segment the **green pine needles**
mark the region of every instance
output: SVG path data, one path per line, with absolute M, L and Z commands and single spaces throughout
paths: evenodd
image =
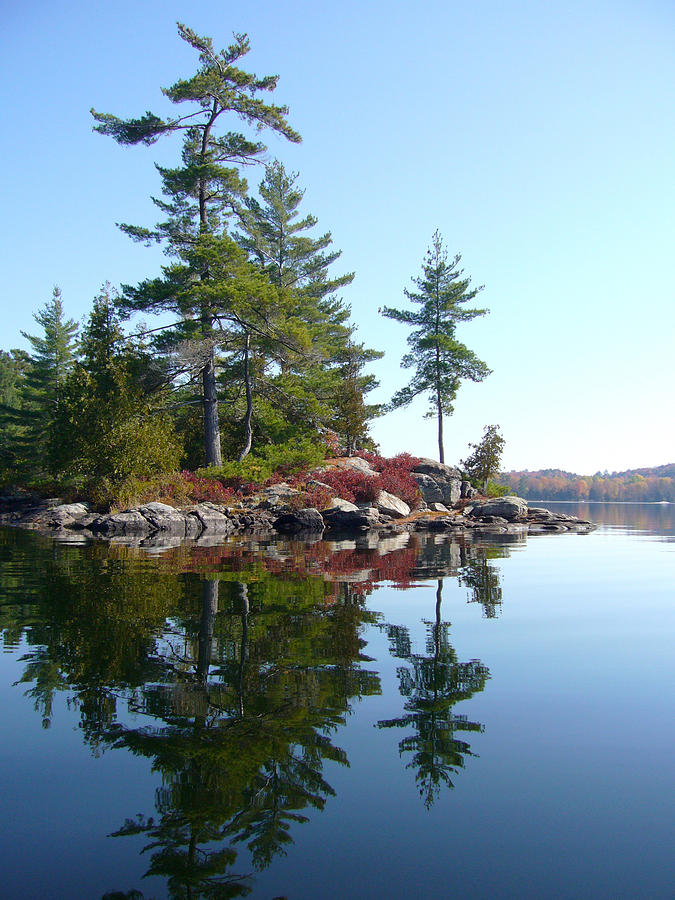
M 426 394 L 429 400 L 427 417 L 437 417 L 439 458 L 444 463 L 443 416 L 452 413 L 454 401 L 461 381 L 466 379 L 476 382 L 484 380 L 491 371 L 467 346 L 457 340 L 456 329 L 458 324 L 486 314 L 489 310 L 482 308 L 468 308 L 464 305 L 474 300 L 483 287 L 472 288 L 468 277 L 463 277 L 463 270 L 458 267 L 461 257 L 458 253 L 450 262 L 438 229 L 434 234 L 423 264 L 421 276 L 412 279 L 417 291 L 404 290 L 406 297 L 418 308 L 407 310 L 385 307 L 380 310 L 384 316 L 407 325 L 413 329 L 406 340 L 411 350 L 402 357 L 402 368 L 414 368 L 414 374 L 408 385 L 396 392 L 390 403 L 390 409 L 396 409 L 408 405 L 419 395 Z

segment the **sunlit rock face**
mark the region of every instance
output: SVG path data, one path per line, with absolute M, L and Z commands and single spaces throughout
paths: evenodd
M 430 459 L 424 458 L 417 463 L 411 472 L 412 476 L 417 483 L 423 499 L 426 503 L 441 503 L 452 506 L 460 500 L 462 479 L 460 473 L 454 468 Z
M 474 517 L 496 516 L 504 519 L 510 521 L 527 516 L 528 508 L 527 501 L 522 498 L 511 496 L 492 499 L 473 506 L 471 514 Z
M 375 507 L 381 514 L 395 518 L 400 518 L 408 516 L 411 510 L 407 503 L 389 492 L 382 490 L 378 495 L 374 503 Z

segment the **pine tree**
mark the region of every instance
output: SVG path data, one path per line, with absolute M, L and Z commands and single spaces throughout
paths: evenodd
M 19 378 L 4 410 L 2 426 L 9 438 L 5 451 L 6 461 L 26 478 L 41 477 L 51 473 L 48 458 L 48 447 L 53 438 L 58 405 L 67 378 L 75 362 L 77 348 L 76 337 L 78 326 L 73 319 L 65 319 L 60 288 L 54 287 L 52 297 L 33 317 L 42 330 L 42 335 L 22 334 L 30 344 L 31 350 L 25 358 Z
M 180 80 L 162 92 L 175 104 L 191 104 L 191 111 L 176 117 L 162 118 L 149 111 L 140 118 L 124 120 L 91 110 L 96 122 L 95 130 L 112 137 L 120 144 L 151 144 L 164 135 L 180 132 L 184 134 L 181 164 L 175 168 L 159 167 L 165 200 L 154 201 L 166 218 L 154 230 L 126 225 L 120 227 L 136 240 L 164 242 L 168 253 L 188 269 L 189 281 L 194 285 L 208 283 L 211 278 L 207 251 L 215 247 L 207 238 L 221 236 L 234 203 L 245 194 L 246 184 L 239 171 L 241 166 L 258 160 L 266 149 L 262 142 L 248 139 L 239 132 L 215 133 L 222 115 L 233 114 L 257 130 L 270 129 L 297 143 L 301 138 L 286 122 L 287 108 L 263 102 L 260 95 L 275 90 L 278 76 L 257 77 L 235 66 L 251 47 L 245 34 L 235 34 L 233 45 L 218 53 L 213 48 L 212 41 L 179 23 L 179 36 L 199 53 L 200 67 L 193 76 Z M 204 352 L 200 372 L 204 422 L 205 463 L 219 466 L 221 460 L 216 371 L 218 307 L 213 296 L 206 302 L 207 291 L 201 294 L 202 302 L 185 302 L 185 290 L 178 299 L 173 289 L 175 282 L 170 273 L 168 277 L 145 282 L 137 288 L 125 290 L 124 308 L 128 311 L 139 310 L 154 312 L 169 310 L 185 322 L 196 323 Z M 195 339 L 194 327 L 190 336 Z
M 274 285 L 290 294 L 291 311 L 290 330 L 295 326 L 306 339 L 307 352 L 286 354 L 275 377 L 267 379 L 265 387 L 270 406 L 264 411 L 259 404 L 260 414 L 267 412 L 269 426 L 273 413 L 283 412 L 283 421 L 296 429 L 306 428 L 311 432 L 328 426 L 345 435 L 348 441 L 367 436 L 367 423 L 377 409 L 364 403 L 364 394 L 378 384 L 373 377 L 361 374 L 365 364 L 381 357 L 381 353 L 354 342 L 354 327 L 349 323 L 350 310 L 336 294 L 353 281 L 354 273 L 332 276 L 329 268 L 341 257 L 341 251 L 333 250 L 330 231 L 313 238 L 310 231 L 319 223 L 315 216 L 299 212 L 304 193 L 297 183 L 298 173 L 287 173 L 282 163 L 275 161 L 265 168 L 265 177 L 259 187 L 260 200 L 247 196 L 239 210 L 240 229 L 234 236 Z M 346 427 L 351 437 L 340 426 L 341 416 L 349 416 L 350 422 Z
M 486 364 L 456 338 L 456 325 L 487 313 L 487 309 L 465 309 L 464 304 L 473 300 L 483 287 L 470 288 L 470 278 L 463 278 L 463 270 L 458 268 L 461 257 L 458 253 L 450 263 L 440 235 L 436 230 L 424 261 L 422 277 L 412 279 L 417 291 L 404 290 L 405 296 L 419 308 L 411 310 L 402 310 L 386 307 L 380 310 L 384 316 L 407 325 L 414 329 L 406 340 L 411 350 L 402 357 L 403 368 L 414 368 L 415 372 L 409 384 L 396 393 L 389 404 L 392 409 L 406 406 L 420 394 L 428 394 L 430 406 L 427 417 L 437 417 L 439 458 L 444 463 L 443 416 L 453 411 L 453 403 L 462 379 L 480 382 L 491 373 Z
M 162 397 L 148 397 L 136 376 L 137 355 L 124 334 L 115 305 L 115 295 L 106 285 L 96 298 L 81 340 L 81 359 L 64 382 L 59 398 L 49 448 L 50 468 L 61 477 L 92 479 L 98 499 L 108 499 L 107 492 L 131 476 L 143 477 L 178 468 L 181 448 L 170 421 L 160 411 Z
M 496 475 L 499 471 L 505 441 L 497 425 L 487 425 L 484 430 L 483 437 L 479 443 L 470 443 L 469 447 L 474 451 L 461 464 L 464 470 L 472 481 L 478 482 L 485 492 L 487 488 L 489 479 Z
M 378 386 L 378 382 L 373 375 L 362 373 L 366 363 L 381 357 L 382 353 L 366 349 L 363 344 L 355 344 L 349 341 L 340 356 L 340 361 L 337 370 L 340 386 L 336 393 L 334 404 L 334 417 L 330 425 L 343 442 L 346 455 L 350 457 L 355 450 L 374 446 L 369 434 L 369 422 L 380 413 L 380 406 L 366 403 L 365 395 Z

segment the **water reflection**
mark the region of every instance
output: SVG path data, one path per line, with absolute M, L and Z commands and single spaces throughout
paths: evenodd
M 0 623 L 5 647 L 26 646 L 19 679 L 47 729 L 53 719 L 55 693 L 65 692 L 84 739 L 94 754 L 121 749 L 148 760 L 157 779 L 153 816 L 132 809 L 111 837 L 143 836 L 148 875 L 164 879 L 171 897 L 239 897 L 251 892 L 253 870 L 266 868 L 293 844 L 293 832 L 335 794 L 325 775 L 326 763 L 349 765 L 336 737 L 357 699 L 380 693 L 380 677 L 365 652 L 364 628 L 377 623 L 387 631 L 392 655 L 402 663 L 397 670 L 404 714 L 378 723 L 379 727 L 408 730 L 397 744 L 414 776 L 427 809 L 473 754 L 465 735 L 484 726 L 454 712 L 455 705 L 484 689 L 489 669 L 476 659 L 460 663 L 449 639 L 449 624 L 441 619 L 443 579 L 457 577 L 489 618 L 497 615 L 502 599 L 498 573 L 489 559 L 509 554 L 509 548 L 431 536 L 402 535 L 385 542 L 360 541 L 303 543 L 279 541 L 266 545 L 243 541 L 195 548 L 182 544 L 154 557 L 125 545 L 56 546 L 33 535 L 0 531 Z M 380 581 L 388 581 L 401 588 L 431 577 L 437 579 L 435 617 L 428 624 L 426 653 L 414 653 L 407 628 L 381 622 L 378 614 L 366 608 L 366 599 Z
M 400 693 L 406 698 L 404 716 L 378 721 L 378 728 L 412 728 L 412 733 L 399 740 L 400 755 L 411 755 L 406 768 L 414 770 L 419 792 L 428 810 L 432 806 L 442 786 L 453 787 L 452 777 L 463 767 L 465 757 L 473 755 L 468 742 L 456 736 L 457 732 L 483 731 L 483 725 L 468 720 L 466 716 L 453 714 L 454 705 L 483 690 L 490 672 L 480 661 L 459 662 L 448 637 L 449 622 L 441 621 L 443 578 L 438 578 L 436 594 L 435 621 L 427 623 L 426 654 L 413 653 L 408 629 L 397 625 L 384 625 L 389 638 L 391 654 L 409 664 L 397 669 Z

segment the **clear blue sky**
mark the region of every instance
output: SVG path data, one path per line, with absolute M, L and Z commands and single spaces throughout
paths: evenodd
M 30 0 L 5 10 L 0 57 L 4 111 L 0 121 L 2 156 L 2 347 L 26 346 L 19 331 L 36 331 L 31 317 L 59 284 L 68 315 L 83 318 L 102 282 L 131 283 L 158 272 L 163 254 L 134 244 L 114 227 L 117 221 L 151 225 L 158 219 L 149 198 L 160 190 L 153 162 L 175 161 L 178 143 L 126 149 L 91 131 L 90 107 L 124 116 L 168 109 L 158 89 L 195 70 L 195 53 L 176 37 L 176 19 L 213 38 L 217 49 L 228 44 L 233 31 L 247 31 L 253 47 L 243 67 L 281 75 L 276 100 L 290 106 L 290 121 L 305 139 L 299 147 L 271 138 L 268 151 L 299 174 L 306 191 L 304 205 L 343 252 L 339 271 L 356 271 L 355 282 L 344 292 L 363 341 L 387 352 L 375 369 L 382 385 L 375 399 L 387 400 L 409 375 L 400 366 L 406 328 L 377 315 L 379 305 L 399 305 L 437 227 L 475 284 L 486 284 L 481 298 L 492 314 L 464 326 L 460 336 L 494 371 L 484 384 L 463 386 L 446 427 L 446 459 L 458 462 L 486 424 L 499 423 L 507 440 L 504 468 L 558 467 L 586 474 L 675 461 L 674 182 L 675 6 L 668 0 L 515 2 L 508 0 L 402 3 L 345 0 L 340 4 L 261 0 L 250 3 L 120 0 L 114 4 Z M 436 454 L 435 422 L 423 419 L 425 402 L 379 419 L 373 431 L 384 453 Z

